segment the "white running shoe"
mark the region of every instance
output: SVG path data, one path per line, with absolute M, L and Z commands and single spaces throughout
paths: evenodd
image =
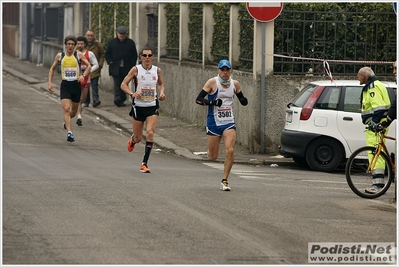
M 227 180 L 225 179 L 223 179 L 220 185 L 220 190 L 225 191 L 230 191 L 231 189 L 228 184 Z

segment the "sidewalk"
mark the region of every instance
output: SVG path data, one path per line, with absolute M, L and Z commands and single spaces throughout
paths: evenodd
M 154 148 L 158 148 L 188 159 L 196 160 L 209 161 L 205 153 L 207 149 L 207 138 L 204 127 L 201 127 L 195 124 L 190 124 L 181 120 L 162 113 L 162 101 L 160 104 L 160 113 L 154 138 Z M 48 93 L 47 80 L 49 69 L 32 63 L 14 58 L 7 54 L 3 53 L 3 72 L 19 78 L 38 90 L 42 90 Z M 131 118 L 128 114 L 130 110 L 130 106 L 128 101 L 126 101 L 127 107 L 116 107 L 113 102 L 113 94 L 107 91 L 100 89 L 99 96 L 100 94 L 101 105 L 95 108 L 91 106 L 84 109 L 84 113 L 89 113 L 99 117 L 130 135 L 132 134 L 132 129 Z M 277 164 L 278 166 L 289 165 L 295 165 L 292 159 L 287 159 L 281 156 L 272 156 L 264 154 L 251 154 L 245 149 L 236 144 L 235 149 L 235 163 L 262 165 L 270 165 Z M 59 87 L 61 80 L 60 74 L 55 73 L 53 78 L 54 94 L 59 95 Z M 218 162 L 224 162 L 224 147 L 222 139 Z M 167 87 L 165 91 L 167 96 Z M 145 138 L 145 130 L 143 134 Z

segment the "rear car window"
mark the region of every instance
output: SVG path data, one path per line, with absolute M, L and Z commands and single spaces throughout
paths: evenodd
M 293 105 L 297 107 L 303 107 L 306 102 L 318 86 L 313 84 L 308 84 L 298 93 L 292 102 Z
M 337 110 L 341 92 L 341 87 L 329 86 L 327 86 L 323 91 L 318 100 L 315 106 L 316 109 Z

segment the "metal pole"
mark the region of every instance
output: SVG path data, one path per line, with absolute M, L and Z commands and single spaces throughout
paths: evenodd
M 264 143 L 265 125 L 265 46 L 266 42 L 265 41 L 266 23 L 262 21 L 262 48 L 261 75 L 261 91 L 260 104 L 261 104 L 260 108 L 261 112 L 260 131 L 260 153 L 263 154 L 265 153 Z

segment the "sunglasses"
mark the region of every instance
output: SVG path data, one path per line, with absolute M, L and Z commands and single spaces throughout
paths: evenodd
M 154 55 L 152 54 L 142 54 L 143 57 L 152 57 Z

